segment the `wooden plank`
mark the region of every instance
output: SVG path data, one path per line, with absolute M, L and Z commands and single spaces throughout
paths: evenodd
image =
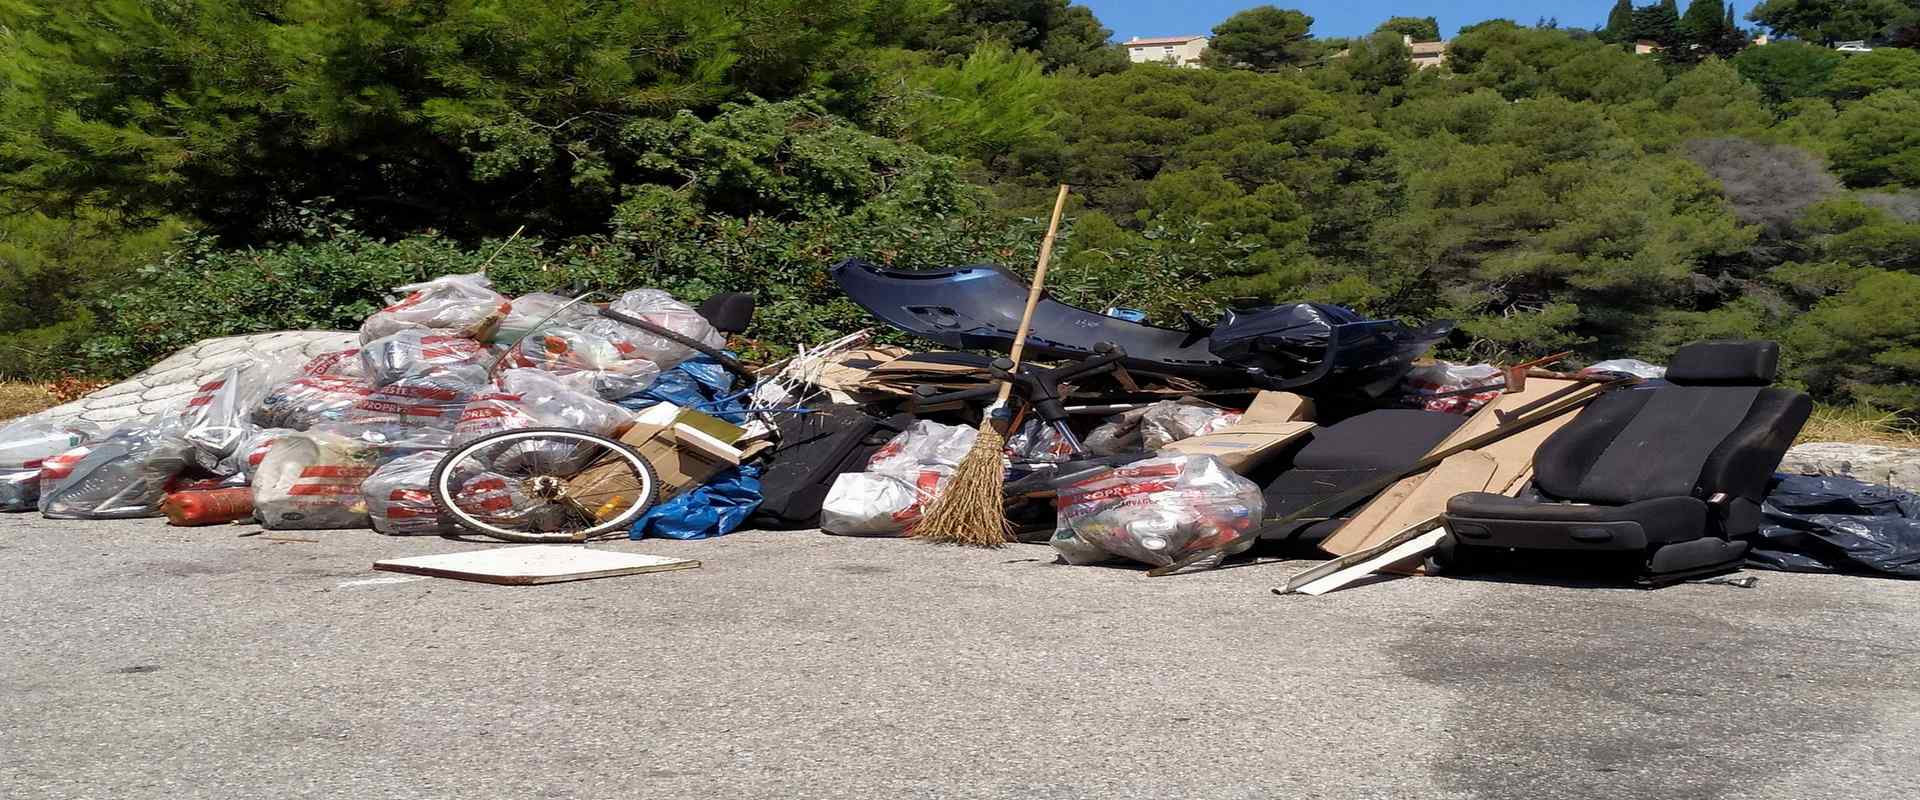
M 1363 548 L 1361 542 L 1370 536 L 1427 478 L 1427 473 L 1400 480 L 1370 501 L 1346 523 L 1336 530 L 1319 545 L 1322 550 L 1336 556 L 1346 555 Z
M 504 585 L 533 585 L 694 568 L 701 566 L 697 560 L 645 554 L 594 550 L 574 545 L 527 545 L 384 560 L 373 563 L 374 570 L 440 577 Z
M 1421 556 L 1435 547 L 1446 532 L 1440 515 L 1433 515 L 1405 527 L 1376 545 L 1329 561 L 1291 577 L 1284 586 L 1273 588 L 1275 594 L 1301 593 L 1316 596 L 1343 587 L 1365 576 L 1390 568 Z

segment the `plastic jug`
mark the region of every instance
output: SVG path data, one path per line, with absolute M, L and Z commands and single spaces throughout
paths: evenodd
M 233 522 L 251 517 L 254 512 L 251 490 L 244 487 L 178 492 L 168 495 L 161 506 L 161 510 L 172 526 L 199 526 Z

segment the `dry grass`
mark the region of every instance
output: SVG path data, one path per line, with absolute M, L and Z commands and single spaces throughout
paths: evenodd
M 41 384 L 0 382 L 0 421 L 32 413 L 57 405 L 60 401 L 48 386 Z
M 1863 406 L 1834 406 L 1816 404 L 1812 415 L 1795 443 L 1814 442 L 1843 442 L 1880 444 L 1900 446 L 1920 446 L 1920 429 L 1916 429 L 1912 423 L 1892 413 Z

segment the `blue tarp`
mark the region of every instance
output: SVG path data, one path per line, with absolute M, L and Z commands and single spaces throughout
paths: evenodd
M 700 411 L 736 424 L 743 423 L 745 406 L 734 389 L 734 376 L 712 358 L 701 354 L 661 373 L 647 389 L 617 401 L 619 405 L 634 410 L 642 410 L 661 402 L 668 402 L 681 407 Z
M 630 538 L 704 539 L 727 534 L 737 530 L 761 503 L 760 465 L 745 465 L 723 471 L 705 484 L 678 495 L 650 509 L 634 523 L 630 530 Z

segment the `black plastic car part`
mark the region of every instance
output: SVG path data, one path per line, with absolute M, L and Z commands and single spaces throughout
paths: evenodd
M 1008 352 L 1018 329 L 1028 290 L 1022 280 L 1000 267 L 984 266 L 918 271 L 888 269 L 852 258 L 833 267 L 833 275 L 850 299 L 892 326 L 951 348 Z M 1253 378 L 1243 369 L 1226 363 L 1208 350 L 1209 328 L 1180 331 L 1136 323 L 1068 305 L 1043 296 L 1036 309 L 1024 353 L 1039 359 L 1080 359 L 1094 355 L 1097 344 L 1109 342 L 1128 354 L 1123 365 L 1130 370 L 1173 375 L 1232 385 L 1249 385 Z
M 1394 320 L 1369 320 L 1341 307 L 1298 304 L 1229 314 L 1218 329 L 1188 317 L 1186 330 L 1162 328 L 1112 317 L 1043 297 L 1035 310 L 1025 352 L 1039 359 L 1082 359 L 1096 354 L 1101 343 L 1109 343 L 1127 353 L 1122 365 L 1130 371 L 1189 378 L 1218 387 L 1255 387 L 1267 389 L 1326 389 L 1377 396 L 1393 386 L 1415 359 L 1452 330 L 1452 323 L 1436 323 L 1416 330 Z M 952 348 L 1008 351 L 1017 332 L 1028 289 L 1019 277 L 995 265 L 936 270 L 894 270 L 852 258 L 833 267 L 834 277 L 851 300 L 895 327 Z

